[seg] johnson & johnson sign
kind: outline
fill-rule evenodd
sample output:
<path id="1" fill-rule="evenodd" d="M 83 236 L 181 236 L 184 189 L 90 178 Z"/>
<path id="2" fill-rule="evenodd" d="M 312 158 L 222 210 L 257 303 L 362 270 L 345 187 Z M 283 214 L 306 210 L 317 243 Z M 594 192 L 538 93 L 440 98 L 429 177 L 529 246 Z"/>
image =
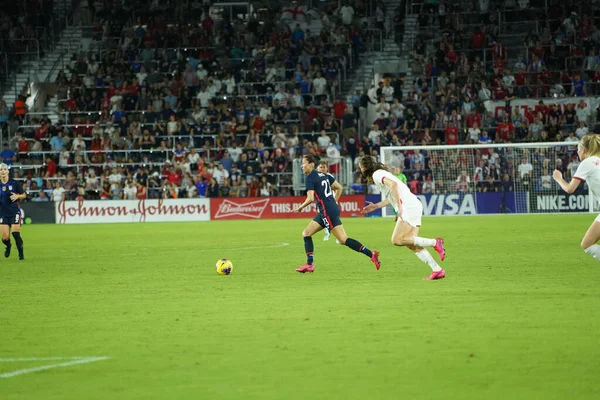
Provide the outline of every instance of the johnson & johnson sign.
<path id="1" fill-rule="evenodd" d="M 60 224 L 95 223 L 149 222 L 209 221 L 210 217 L 210 203 L 208 199 L 149 199 L 147 200 L 118 200 L 92 201 L 88 200 L 74 201 L 63 201 L 55 204 L 56 222 Z"/>

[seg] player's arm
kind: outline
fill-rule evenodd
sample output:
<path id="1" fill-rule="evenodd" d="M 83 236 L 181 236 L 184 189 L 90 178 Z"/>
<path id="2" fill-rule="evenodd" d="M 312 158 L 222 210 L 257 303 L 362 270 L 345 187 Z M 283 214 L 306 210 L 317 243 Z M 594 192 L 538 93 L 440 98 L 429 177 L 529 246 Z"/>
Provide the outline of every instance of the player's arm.
<path id="1" fill-rule="evenodd" d="M 388 198 L 386 198 L 381 201 L 377 203 L 373 203 L 369 201 L 364 202 L 367 204 L 362 210 L 362 214 L 367 214 L 372 212 L 378 209 L 383 208 L 391 204 Z"/>
<path id="2" fill-rule="evenodd" d="M 27 194 L 24 191 L 20 184 L 16 183 L 15 184 L 15 191 L 11 193 L 10 199 L 14 202 L 15 201 L 23 200 L 27 198 Z"/>
<path id="3" fill-rule="evenodd" d="M 331 184 L 331 188 L 334 192 L 334 198 L 336 202 L 337 203 L 342 194 L 343 190 L 343 186 L 336 180 Z"/>
<path id="4" fill-rule="evenodd" d="M 553 177 L 554 179 L 560 186 L 564 191 L 570 194 L 574 192 L 582 181 L 579 178 L 575 177 L 569 182 L 567 183 L 564 179 L 562 175 L 562 172 L 556 169 L 553 173 Z"/>
<path id="5" fill-rule="evenodd" d="M 298 212 L 302 210 L 314 202 L 314 194 L 315 194 L 314 190 L 308 190 L 307 193 L 307 197 L 305 201 L 296 209 L 295 208 L 294 212 Z"/>

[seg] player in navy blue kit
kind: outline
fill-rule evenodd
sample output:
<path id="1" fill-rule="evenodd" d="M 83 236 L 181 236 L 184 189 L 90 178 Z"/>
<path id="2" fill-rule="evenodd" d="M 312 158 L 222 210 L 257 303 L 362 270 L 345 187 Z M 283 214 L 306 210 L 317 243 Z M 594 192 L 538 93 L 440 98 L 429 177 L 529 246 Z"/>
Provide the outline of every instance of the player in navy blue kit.
<path id="1" fill-rule="evenodd" d="M 9 176 L 9 169 L 7 164 L 1 162 L 0 167 L 0 224 L 2 231 L 2 241 L 5 246 L 5 250 L 4 254 L 7 259 L 10 256 L 11 248 L 10 234 L 11 230 L 19 253 L 19 260 L 24 260 L 23 241 L 20 235 L 21 223 L 21 216 L 20 207 L 18 201 L 25 199 L 27 195 L 24 192 L 20 184 Z"/>
<path id="2" fill-rule="evenodd" d="M 335 179 L 332 175 L 328 174 L 319 173 L 316 168 L 319 163 L 319 158 L 313 155 L 306 155 L 302 161 L 302 168 L 306 178 L 307 199 L 293 212 L 298 212 L 312 203 L 316 201 L 319 212 L 302 232 L 307 258 L 307 263 L 295 270 L 302 273 L 309 272 L 314 272 L 313 257 L 314 248 L 312 236 L 327 227 L 333 235 L 337 238 L 340 244 L 345 245 L 354 250 L 362 253 L 369 257 L 374 264 L 376 269 L 380 269 L 379 252 L 375 250 L 371 251 L 356 240 L 348 237 L 342 225 L 340 217 L 340 211 L 337 202 L 342 193 L 343 188 Z"/>

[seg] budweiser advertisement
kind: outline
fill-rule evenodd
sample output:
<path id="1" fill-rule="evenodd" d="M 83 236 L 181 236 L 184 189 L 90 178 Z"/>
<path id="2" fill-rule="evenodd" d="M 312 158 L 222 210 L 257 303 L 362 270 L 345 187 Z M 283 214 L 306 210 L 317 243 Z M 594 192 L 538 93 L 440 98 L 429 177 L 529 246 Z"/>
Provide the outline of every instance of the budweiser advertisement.
<path id="1" fill-rule="evenodd" d="M 107 223 L 172 222 L 193 221 L 210 221 L 210 203 L 208 199 L 147 199 L 145 200 L 116 200 L 94 201 L 89 200 L 73 201 L 64 201 L 55 203 L 56 224 Z"/>
<path id="2" fill-rule="evenodd" d="M 304 218 L 311 218 L 316 212 L 316 208 L 314 203 L 299 213 L 293 213 L 293 210 L 302 204 L 307 197 L 275 197 L 253 198 L 227 198 L 211 199 L 211 219 L 216 220 L 251 219 Z M 361 216 L 360 210 L 364 207 L 365 197 L 361 195 L 351 195 L 349 196 L 342 196 L 339 201 L 339 205 L 342 217 L 346 217 Z"/>

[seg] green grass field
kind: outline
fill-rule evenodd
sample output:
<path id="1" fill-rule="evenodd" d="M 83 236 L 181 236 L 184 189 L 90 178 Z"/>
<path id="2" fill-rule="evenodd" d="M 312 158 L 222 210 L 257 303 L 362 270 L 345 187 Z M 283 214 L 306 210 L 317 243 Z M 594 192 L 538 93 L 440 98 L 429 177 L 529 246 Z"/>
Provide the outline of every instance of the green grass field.
<path id="1" fill-rule="evenodd" d="M 446 280 L 431 282 L 422 281 L 431 271 L 408 250 L 391 246 L 392 219 L 346 219 L 347 234 L 381 251 L 382 269 L 377 272 L 367 258 L 318 234 L 315 238 L 315 274 L 300 275 L 293 270 L 305 261 L 300 233 L 309 220 L 66 226 L 24 226 L 23 231 L 27 261 L 19 262 L 15 254 L 0 261 L 0 359 L 86 356 L 111 357 L 102 361 L 57 368 L 0 379 L 0 399 L 380 399 L 600 399 L 598 338 L 600 330 L 599 263 L 584 253 L 578 243 L 594 216 L 588 215 L 425 218 L 421 236 L 443 236 L 446 240 Z M 69 361 L 0 361 L 0 374 Z M 218 276 L 213 265 L 221 256 L 234 260 L 233 275 Z"/>

